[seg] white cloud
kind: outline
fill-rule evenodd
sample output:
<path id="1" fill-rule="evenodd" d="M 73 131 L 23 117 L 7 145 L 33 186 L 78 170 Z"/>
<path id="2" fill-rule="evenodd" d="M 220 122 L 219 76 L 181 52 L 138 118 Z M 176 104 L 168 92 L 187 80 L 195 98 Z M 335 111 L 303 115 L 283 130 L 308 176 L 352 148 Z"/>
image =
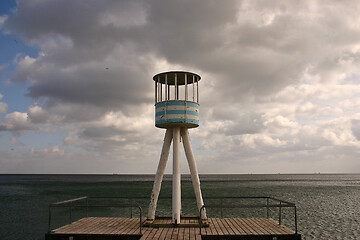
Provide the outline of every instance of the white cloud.
<path id="1" fill-rule="evenodd" d="M 44 156 L 49 157 L 49 155 L 62 156 L 64 155 L 64 150 L 62 149 L 58 146 L 50 146 L 52 147 L 42 148 L 30 148 L 30 153 L 36 155 L 40 155 Z"/>
<path id="2" fill-rule="evenodd" d="M 16 134 L 23 134 L 27 131 L 33 130 L 37 130 L 38 128 L 28 120 L 27 113 L 15 112 L 7 114 L 0 123 L 0 131 L 11 131 Z"/>
<path id="3" fill-rule="evenodd" d="M 7 15 L 1 15 L 0 18 L 0 29 L 1 29 L 8 17 Z"/>
<path id="4" fill-rule="evenodd" d="M 0 102 L 0 114 L 5 113 L 7 110 L 8 105 L 6 103 L 2 102 Z M 2 96 L 4 95 L 0 94 L 0 100 L 4 97 Z"/>

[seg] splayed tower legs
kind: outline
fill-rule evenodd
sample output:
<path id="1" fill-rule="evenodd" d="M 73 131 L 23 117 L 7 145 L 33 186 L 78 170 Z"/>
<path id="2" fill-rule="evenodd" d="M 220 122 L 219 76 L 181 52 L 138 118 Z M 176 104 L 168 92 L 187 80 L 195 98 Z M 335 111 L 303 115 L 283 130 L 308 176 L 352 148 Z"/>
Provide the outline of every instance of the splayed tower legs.
<path id="1" fill-rule="evenodd" d="M 184 148 L 190 171 L 196 199 L 198 210 L 204 205 L 200 185 L 200 181 L 195 160 L 190 143 L 189 133 L 187 128 L 173 127 L 175 128 L 167 129 L 165 136 L 160 159 L 154 182 L 148 213 L 148 220 L 154 220 L 159 195 L 169 153 L 170 149 L 171 141 L 173 141 L 173 162 L 172 191 L 172 224 L 179 224 L 181 219 L 181 176 L 180 153 L 180 140 L 182 137 Z M 207 218 L 205 210 L 201 214 L 201 219 L 205 220 Z"/>
<path id="2" fill-rule="evenodd" d="M 198 210 L 199 212 L 201 208 L 204 204 L 201 191 L 200 185 L 200 181 L 199 177 L 195 160 L 191 146 L 190 141 L 188 129 L 182 127 L 181 132 L 181 136 L 183 140 L 183 144 L 190 171 L 192 181 L 197 203 Z M 206 219 L 206 212 L 204 209 L 201 214 L 201 219 Z"/>
<path id="3" fill-rule="evenodd" d="M 157 204 L 158 198 L 160 191 L 163 178 L 169 154 L 169 152 L 173 135 L 173 133 L 172 129 L 167 129 L 165 135 L 162 150 L 160 159 L 154 182 L 153 188 L 150 201 L 148 213 L 148 218 L 149 220 L 153 220 L 155 219 L 155 215 Z"/>

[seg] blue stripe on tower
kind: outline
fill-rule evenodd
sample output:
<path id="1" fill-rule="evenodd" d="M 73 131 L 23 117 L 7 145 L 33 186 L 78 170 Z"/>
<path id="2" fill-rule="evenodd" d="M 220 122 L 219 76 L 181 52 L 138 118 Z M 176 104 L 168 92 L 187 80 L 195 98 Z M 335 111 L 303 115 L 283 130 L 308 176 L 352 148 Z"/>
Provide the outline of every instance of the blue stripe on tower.
<path id="1" fill-rule="evenodd" d="M 189 119 L 170 119 L 164 120 L 166 119 L 156 120 L 156 125 L 170 123 L 190 123 L 194 124 L 199 125 L 199 120 Z"/>
<path id="2" fill-rule="evenodd" d="M 199 113 L 195 111 L 185 110 L 167 110 L 166 113 L 166 115 L 175 114 L 185 114 L 190 115 L 199 116 Z M 163 115 L 165 115 L 165 111 L 159 111 L 161 112 L 156 112 L 156 117 Z"/>

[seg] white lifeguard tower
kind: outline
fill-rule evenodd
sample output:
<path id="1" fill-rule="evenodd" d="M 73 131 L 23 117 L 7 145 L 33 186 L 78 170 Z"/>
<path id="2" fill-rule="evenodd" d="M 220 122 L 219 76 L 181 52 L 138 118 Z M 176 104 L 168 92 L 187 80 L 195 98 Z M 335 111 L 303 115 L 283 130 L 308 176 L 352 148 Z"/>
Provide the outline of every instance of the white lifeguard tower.
<path id="1" fill-rule="evenodd" d="M 198 210 L 204 205 L 200 187 L 200 182 L 196 164 L 190 142 L 188 128 L 195 128 L 199 126 L 199 90 L 198 83 L 202 77 L 194 73 L 181 71 L 171 71 L 157 74 L 152 78 L 155 82 L 155 126 L 159 128 L 166 128 L 166 130 L 160 158 L 154 182 L 147 218 L 150 221 L 155 220 L 155 214 L 159 195 L 166 165 L 168 159 L 171 142 L 173 142 L 173 164 L 172 187 L 172 224 L 180 224 L 181 220 L 181 179 L 180 156 L 180 146 L 181 138 L 183 144 L 190 171 L 196 199 Z M 201 219 L 206 220 L 206 212 L 202 210 Z"/>

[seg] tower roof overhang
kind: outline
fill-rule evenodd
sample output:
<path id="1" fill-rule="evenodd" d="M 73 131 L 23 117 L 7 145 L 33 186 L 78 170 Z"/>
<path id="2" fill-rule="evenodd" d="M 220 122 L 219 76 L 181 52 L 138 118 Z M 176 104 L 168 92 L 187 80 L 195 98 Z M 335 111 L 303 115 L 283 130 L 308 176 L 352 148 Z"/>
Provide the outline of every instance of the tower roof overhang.
<path id="1" fill-rule="evenodd" d="M 200 81 L 201 77 L 197 74 L 191 72 L 181 71 L 168 71 L 170 72 L 165 72 L 157 74 L 153 77 L 153 80 L 161 83 L 164 84 L 166 83 L 166 82 L 165 80 L 167 75 L 167 85 L 175 85 L 175 75 L 177 79 L 177 85 L 185 85 L 185 77 L 186 75 L 187 83 L 188 84 L 192 84 L 194 80 L 194 82 L 196 82 Z"/>

